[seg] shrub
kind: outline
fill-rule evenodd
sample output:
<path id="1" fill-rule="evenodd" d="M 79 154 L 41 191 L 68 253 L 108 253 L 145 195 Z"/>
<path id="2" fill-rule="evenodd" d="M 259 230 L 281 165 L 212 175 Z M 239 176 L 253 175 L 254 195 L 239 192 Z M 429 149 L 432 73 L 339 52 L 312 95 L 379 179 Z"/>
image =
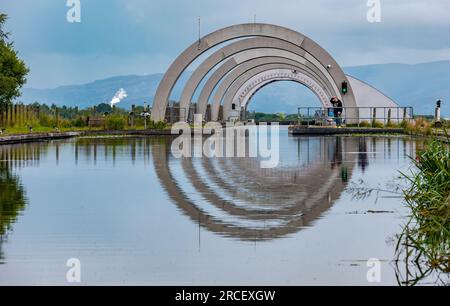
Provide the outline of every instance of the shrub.
<path id="1" fill-rule="evenodd" d="M 431 125 L 429 121 L 424 118 L 419 118 L 415 120 L 415 126 L 416 132 L 420 134 L 427 135 L 431 134 Z"/>
<path id="2" fill-rule="evenodd" d="M 367 121 L 361 121 L 359 125 L 359 126 L 363 128 L 367 128 L 371 127 L 371 124 Z"/>
<path id="3" fill-rule="evenodd" d="M 432 128 L 430 122 L 426 119 L 422 117 L 419 117 L 412 122 L 408 122 L 406 125 L 405 129 L 408 133 L 412 134 L 421 135 L 430 135 L 432 131 Z"/>
<path id="4" fill-rule="evenodd" d="M 44 114 L 40 114 L 39 119 L 39 125 L 43 127 L 53 127 L 54 125 L 54 120 L 50 115 Z"/>
<path id="5" fill-rule="evenodd" d="M 398 128 L 400 125 L 397 123 L 390 121 L 389 121 L 386 126 L 386 127 L 391 128 Z"/>
<path id="6" fill-rule="evenodd" d="M 384 124 L 382 122 L 378 121 L 374 121 L 373 123 L 373 127 L 376 128 L 384 128 Z"/>
<path id="7" fill-rule="evenodd" d="M 150 121 L 148 124 L 148 128 L 151 129 L 155 129 L 159 130 L 166 129 L 168 125 L 167 124 L 167 123 L 163 121 L 155 122 L 154 121 Z"/>
<path id="8" fill-rule="evenodd" d="M 410 124 L 409 125 L 409 121 L 405 120 L 402 120 L 401 124 L 400 122 L 400 127 L 406 129 L 408 128 Z"/>
<path id="9" fill-rule="evenodd" d="M 75 119 L 72 123 L 74 127 L 79 127 L 77 128 L 85 127 L 86 125 L 86 120 L 84 118 L 80 117 L 79 117 Z"/>
<path id="10" fill-rule="evenodd" d="M 107 117 L 107 119 L 105 121 L 105 128 L 108 130 L 122 130 L 125 128 L 126 124 L 126 119 L 119 115 L 114 115 Z"/>
<path id="11" fill-rule="evenodd" d="M 39 120 L 37 119 L 30 119 L 32 120 L 27 120 L 25 124 L 27 128 L 28 127 L 34 127 L 39 126 Z"/>
<path id="12" fill-rule="evenodd" d="M 58 127 L 63 128 L 71 128 L 72 126 L 71 121 L 67 119 L 59 119 L 58 126 Z"/>

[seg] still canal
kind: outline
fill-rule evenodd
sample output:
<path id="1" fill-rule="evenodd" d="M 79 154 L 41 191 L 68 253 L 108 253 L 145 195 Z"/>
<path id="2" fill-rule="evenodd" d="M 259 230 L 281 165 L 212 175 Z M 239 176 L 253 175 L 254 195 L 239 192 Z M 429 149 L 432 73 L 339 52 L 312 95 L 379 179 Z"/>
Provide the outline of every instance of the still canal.
<path id="1" fill-rule="evenodd" d="M 381 285 L 397 285 L 396 270 L 394 263 L 396 235 L 401 231 L 408 213 L 401 198 L 387 193 L 374 192 L 364 196 L 358 195 L 358 187 L 387 189 L 398 181 L 401 172 L 411 168 L 410 159 L 423 144 L 420 140 L 403 137 L 292 137 L 282 128 L 280 143 L 280 164 L 275 169 L 261 169 L 257 160 L 240 158 L 212 159 L 205 158 L 177 159 L 170 154 L 171 138 L 132 137 L 82 138 L 50 142 L 0 146 L 0 284 L 67 284 L 67 260 L 77 258 L 81 264 L 81 284 L 104 285 L 112 284 L 143 285 L 330 285 L 338 284 L 368 285 L 368 259 L 378 259 L 381 264 Z"/>

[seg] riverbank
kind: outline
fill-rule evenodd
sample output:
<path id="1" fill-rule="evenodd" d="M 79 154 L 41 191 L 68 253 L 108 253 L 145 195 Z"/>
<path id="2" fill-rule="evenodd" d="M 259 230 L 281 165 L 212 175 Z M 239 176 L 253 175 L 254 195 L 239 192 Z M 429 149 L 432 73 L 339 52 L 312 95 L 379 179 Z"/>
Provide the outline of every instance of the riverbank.
<path id="1" fill-rule="evenodd" d="M 170 129 L 149 129 L 145 130 L 87 130 L 71 131 L 49 132 L 45 132 L 25 133 L 0 135 L 0 145 L 9 144 L 45 141 L 87 136 L 173 136 Z M 415 134 L 401 128 L 358 128 L 354 127 L 350 128 L 310 127 L 305 127 L 291 126 L 288 133 L 293 136 L 356 136 L 369 135 L 373 136 L 380 135 L 398 135 L 420 137 L 428 137 L 427 135 Z M 443 133 L 435 133 L 434 137 L 445 142 L 449 142 L 449 138 Z"/>
<path id="2" fill-rule="evenodd" d="M 346 127 L 338 128 L 334 127 L 296 126 L 291 126 L 289 129 L 289 134 L 293 136 L 362 136 L 367 135 L 371 136 L 384 135 L 399 135 L 415 137 L 426 138 L 432 137 L 433 138 L 443 142 L 450 142 L 450 140 L 445 131 L 440 129 L 431 130 L 428 132 L 414 132 L 410 130 L 402 128 L 372 128 L 350 127 Z"/>
<path id="3" fill-rule="evenodd" d="M 34 142 L 48 140 L 64 139 L 73 137 L 80 136 L 80 132 L 55 132 L 53 133 L 36 133 L 24 134 L 12 135 L 0 136 L 0 145 L 17 143 Z"/>
<path id="4" fill-rule="evenodd" d="M 0 136 L 0 145 L 7 144 L 33 142 L 55 140 L 86 136 L 105 136 L 109 135 L 114 136 L 128 136 L 126 135 L 135 136 L 171 136 L 171 130 L 167 129 L 163 130 L 128 130 L 118 131 L 96 130 L 71 131 L 63 132 L 34 133 L 6 135 Z"/>

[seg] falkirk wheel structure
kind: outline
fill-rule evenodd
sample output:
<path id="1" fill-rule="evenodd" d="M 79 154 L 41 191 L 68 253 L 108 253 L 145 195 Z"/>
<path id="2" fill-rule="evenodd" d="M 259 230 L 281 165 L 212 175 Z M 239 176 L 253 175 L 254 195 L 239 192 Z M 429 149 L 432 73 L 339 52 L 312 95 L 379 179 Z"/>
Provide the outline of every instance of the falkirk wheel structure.
<path id="1" fill-rule="evenodd" d="M 342 69 L 329 53 L 311 39 L 300 33 L 290 29 L 270 24 L 251 23 L 235 25 L 218 30 L 205 36 L 194 43 L 179 55 L 166 72 L 156 92 L 152 109 L 152 121 L 164 121 L 173 89 L 182 75 L 192 63 L 208 52 L 212 53 L 198 65 L 184 86 L 179 101 L 179 121 L 188 121 L 193 112 L 213 121 L 228 121 L 236 117 L 236 113 L 246 109 L 255 93 L 268 84 L 279 81 L 291 81 L 299 83 L 310 89 L 318 98 L 324 107 L 329 107 L 331 98 L 335 96 L 341 100 L 346 110 L 346 117 L 353 121 L 363 118 L 369 118 L 371 114 L 361 114 L 372 107 L 394 108 L 398 106 L 394 101 L 373 87 L 344 73 Z"/>

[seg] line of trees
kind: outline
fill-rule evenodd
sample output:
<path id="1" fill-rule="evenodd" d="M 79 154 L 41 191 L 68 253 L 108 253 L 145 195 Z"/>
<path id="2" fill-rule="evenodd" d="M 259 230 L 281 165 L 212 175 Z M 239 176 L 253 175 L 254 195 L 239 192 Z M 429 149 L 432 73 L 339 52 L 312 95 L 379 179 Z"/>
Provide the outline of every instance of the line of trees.
<path id="1" fill-rule="evenodd" d="M 129 128 L 132 129 L 147 127 L 149 129 L 165 129 L 168 125 L 162 122 L 157 123 L 145 119 L 143 115 L 146 112 L 143 106 L 133 106 L 132 111 L 116 107 L 112 108 L 109 104 L 103 103 L 89 108 L 81 109 L 77 107 L 51 105 L 41 104 L 37 102 L 28 105 L 20 104 L 7 105 L 4 111 L 0 112 L 0 128 L 7 133 L 22 133 L 26 131 L 43 131 L 60 129 L 71 130 L 76 130 L 82 128 L 101 128 L 109 130 L 121 130 Z"/>
<path id="2" fill-rule="evenodd" d="M 10 105 L 14 99 L 20 96 L 20 90 L 26 82 L 26 77 L 29 71 L 23 60 L 18 57 L 18 53 L 14 48 L 14 43 L 9 39 L 10 33 L 3 29 L 8 18 L 6 14 L 0 13 L 0 110 L 3 111 Z"/>

